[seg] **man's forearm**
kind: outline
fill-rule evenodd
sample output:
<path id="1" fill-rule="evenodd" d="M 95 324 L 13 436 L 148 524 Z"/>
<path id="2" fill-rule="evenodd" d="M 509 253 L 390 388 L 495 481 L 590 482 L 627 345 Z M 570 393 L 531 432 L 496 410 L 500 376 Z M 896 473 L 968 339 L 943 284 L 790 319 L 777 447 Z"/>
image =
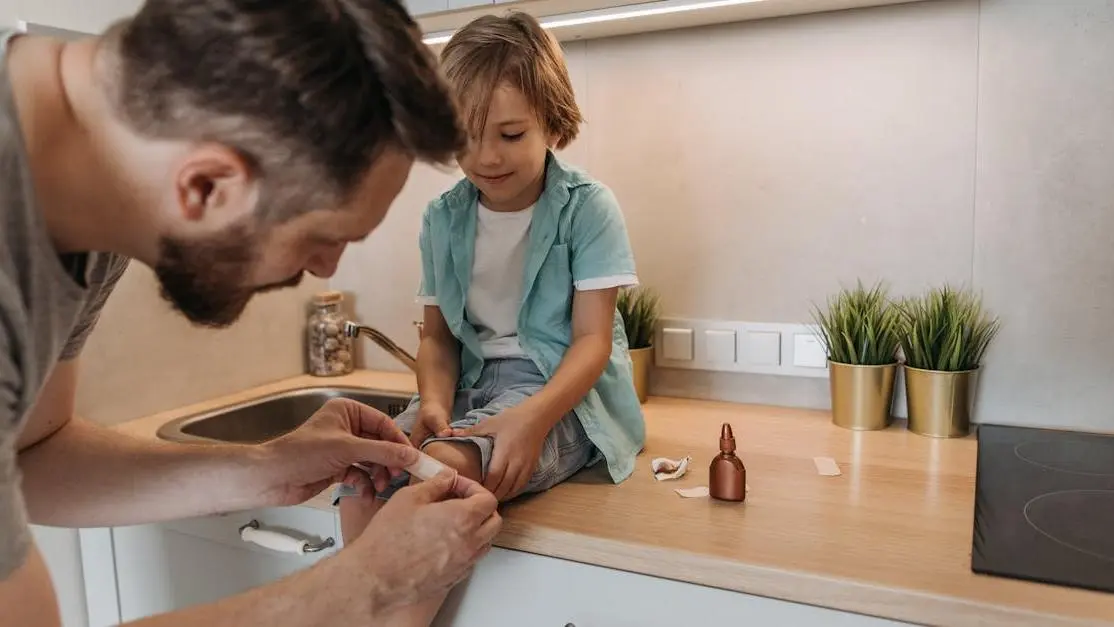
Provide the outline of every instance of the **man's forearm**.
<path id="1" fill-rule="evenodd" d="M 430 335 L 421 340 L 418 358 L 418 389 L 423 407 L 441 409 L 448 413 L 452 411 L 460 370 L 460 351 L 459 346 L 454 339 Z"/>
<path id="2" fill-rule="evenodd" d="M 55 434 L 20 453 L 19 463 L 23 476 L 23 490 L 31 519 L 36 524 L 82 527 L 145 523 L 249 508 L 267 504 L 268 495 L 258 493 L 261 448 L 247 445 L 180 444 L 130 436 L 79 418 L 74 418 Z"/>

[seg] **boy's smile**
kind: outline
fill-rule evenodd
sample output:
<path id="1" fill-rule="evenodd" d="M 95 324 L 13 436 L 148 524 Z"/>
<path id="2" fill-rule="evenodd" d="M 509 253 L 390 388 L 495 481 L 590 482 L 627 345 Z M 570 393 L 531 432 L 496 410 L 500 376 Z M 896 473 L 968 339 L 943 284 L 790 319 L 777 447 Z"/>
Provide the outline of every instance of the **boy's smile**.
<path id="1" fill-rule="evenodd" d="M 535 203 L 543 188 L 543 177 L 547 151 L 554 142 L 544 130 L 539 117 L 520 90 L 507 83 L 502 83 L 493 91 L 484 126 L 470 141 L 468 148 L 459 161 L 467 177 L 480 189 L 482 204 L 493 211 L 506 212 L 521 211 Z"/>

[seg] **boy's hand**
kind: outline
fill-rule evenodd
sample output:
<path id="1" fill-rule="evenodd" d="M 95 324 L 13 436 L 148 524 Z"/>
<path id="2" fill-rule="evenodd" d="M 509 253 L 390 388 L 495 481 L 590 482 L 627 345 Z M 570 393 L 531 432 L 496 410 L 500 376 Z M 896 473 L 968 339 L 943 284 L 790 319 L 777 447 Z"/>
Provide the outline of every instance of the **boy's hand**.
<path id="1" fill-rule="evenodd" d="M 452 430 L 453 436 L 486 436 L 494 439 L 494 449 L 483 485 L 494 494 L 500 502 L 518 495 L 527 485 L 537 465 L 548 432 L 537 421 L 533 420 L 516 406 L 487 419 L 472 427 Z"/>
<path id="2" fill-rule="evenodd" d="M 449 416 L 448 412 L 436 408 L 419 405 L 418 415 L 410 437 L 411 443 L 416 447 L 420 448 L 424 441 L 430 437 L 448 437 L 453 434 L 449 422 Z"/>

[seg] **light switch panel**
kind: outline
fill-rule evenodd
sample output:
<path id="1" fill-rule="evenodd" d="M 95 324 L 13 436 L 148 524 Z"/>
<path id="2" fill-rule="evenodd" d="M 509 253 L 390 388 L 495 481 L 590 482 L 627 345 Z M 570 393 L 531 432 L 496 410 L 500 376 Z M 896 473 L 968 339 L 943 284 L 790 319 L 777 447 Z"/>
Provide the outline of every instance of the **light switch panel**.
<path id="1" fill-rule="evenodd" d="M 775 367 L 781 364 L 781 334 L 777 331 L 747 331 L 743 337 L 742 358 L 748 365 Z"/>
<path id="2" fill-rule="evenodd" d="M 667 328 L 662 328 L 662 357 L 667 360 L 674 361 L 693 361 L 693 330 L 690 328 Z"/>
<path id="3" fill-rule="evenodd" d="M 663 317 L 659 321 L 655 339 L 655 365 L 662 368 L 815 378 L 827 378 L 829 374 L 825 352 L 813 326 L 808 324 Z"/>
<path id="4" fill-rule="evenodd" d="M 732 364 L 736 361 L 736 333 L 733 329 L 729 330 L 721 329 L 706 329 L 705 334 L 705 354 L 708 361 L 712 363 L 721 365 Z"/>
<path id="5" fill-rule="evenodd" d="M 798 333 L 794 335 L 793 354 L 793 365 L 798 367 L 817 368 L 827 368 L 827 356 L 822 343 L 816 335 L 809 333 Z"/>

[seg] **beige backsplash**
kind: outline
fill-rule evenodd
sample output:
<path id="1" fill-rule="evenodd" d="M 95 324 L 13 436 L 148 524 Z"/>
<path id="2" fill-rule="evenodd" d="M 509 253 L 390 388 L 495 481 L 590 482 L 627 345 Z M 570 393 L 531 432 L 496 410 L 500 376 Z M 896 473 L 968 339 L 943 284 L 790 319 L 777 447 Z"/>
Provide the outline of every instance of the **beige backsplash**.
<path id="1" fill-rule="evenodd" d="M 304 369 L 302 333 L 306 307 L 313 292 L 323 288 L 324 281 L 310 277 L 298 288 L 259 296 L 251 304 L 240 321 L 226 330 L 195 328 L 161 299 L 153 273 L 143 265 L 134 262 L 109 300 L 83 354 L 78 396 L 78 414 L 108 425 L 302 373 Z"/>
<path id="2" fill-rule="evenodd" d="M 611 185 L 623 206 L 642 280 L 662 291 L 668 315 L 769 322 L 807 322 L 810 302 L 822 298 L 840 282 L 886 278 L 900 294 L 946 280 L 977 285 L 1006 323 L 986 362 L 976 420 L 1075 428 L 1113 429 L 1114 333 L 1110 332 L 1114 303 L 1114 204 L 1108 167 L 1114 159 L 1114 83 L 1100 78 L 1114 74 L 1114 0 L 1051 2 L 1011 0 L 943 0 L 896 6 L 572 43 L 566 46 L 572 79 L 589 125 L 564 156 Z M 147 272 L 132 270 L 113 300 L 87 352 L 79 406 L 88 416 L 110 422 L 300 372 L 303 305 L 321 282 L 258 299 L 240 325 L 220 333 L 192 328 L 162 305 Z M 417 347 L 412 322 L 421 312 L 412 300 L 419 273 L 417 234 L 422 207 L 455 180 L 455 175 L 417 167 L 383 226 L 364 243 L 350 248 L 330 286 L 350 292 L 357 315 L 412 351 Z M 829 402 L 823 380 L 660 370 L 654 377 L 654 393 L 821 407 Z M 362 342 L 367 366 L 401 371 L 402 366 L 369 343 Z"/>

